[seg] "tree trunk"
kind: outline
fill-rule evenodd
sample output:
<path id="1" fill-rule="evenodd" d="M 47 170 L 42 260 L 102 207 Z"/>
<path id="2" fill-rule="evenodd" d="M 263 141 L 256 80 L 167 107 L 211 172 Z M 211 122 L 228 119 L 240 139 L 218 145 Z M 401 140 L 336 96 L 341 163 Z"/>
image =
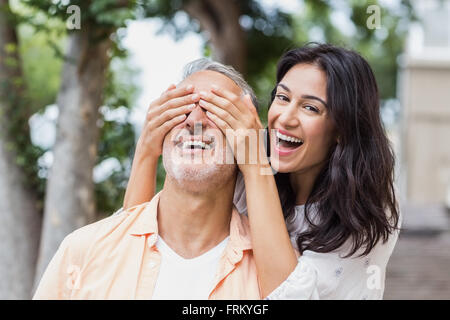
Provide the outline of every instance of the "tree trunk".
<path id="1" fill-rule="evenodd" d="M 64 237 L 74 230 L 94 221 L 95 217 L 95 208 L 94 185 L 92 174 L 96 159 L 99 134 L 97 123 L 107 68 L 109 64 L 108 50 L 111 44 L 109 37 L 111 32 L 87 25 L 82 25 L 80 31 L 73 32 L 69 36 L 66 62 L 63 67 L 61 87 L 56 101 L 60 111 L 57 126 L 57 139 L 53 148 L 54 160 L 47 184 L 44 212 L 44 219 L 35 285 L 37 285 L 50 260 L 56 251 Z"/>
<path id="2" fill-rule="evenodd" d="M 18 44 L 15 26 L 7 0 L 0 0 L 0 299 L 29 299 L 31 295 L 41 228 L 41 216 L 38 210 L 34 192 L 27 187 L 26 176 L 16 162 L 17 153 L 14 137 L 11 133 L 11 118 L 14 113 L 27 111 L 23 108 L 23 88 L 20 82 L 23 78 L 18 51 Z M 25 122 L 28 117 L 24 114 L 23 117 L 15 117 Z M 29 135 L 28 127 L 22 134 Z M 27 122 L 20 125 L 27 128 Z"/>
<path id="3" fill-rule="evenodd" d="M 193 0 L 186 3 L 183 9 L 193 18 L 199 21 L 201 29 L 208 33 L 212 46 L 214 59 L 222 63 L 233 66 L 237 70 L 245 75 L 246 71 L 247 50 L 246 35 L 239 22 L 241 13 L 239 5 L 236 0 Z"/>

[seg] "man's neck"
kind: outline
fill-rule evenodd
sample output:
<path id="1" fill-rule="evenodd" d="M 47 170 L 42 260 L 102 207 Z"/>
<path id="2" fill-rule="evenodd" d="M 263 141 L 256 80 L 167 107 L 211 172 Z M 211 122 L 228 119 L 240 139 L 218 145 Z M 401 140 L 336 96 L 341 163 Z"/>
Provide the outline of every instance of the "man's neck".
<path id="1" fill-rule="evenodd" d="M 158 208 L 158 224 L 159 234 L 170 247 L 181 256 L 185 258 L 194 258 L 210 250 L 222 241 L 228 236 L 232 210 L 235 179 L 218 187 L 212 188 L 206 192 L 193 192 L 182 187 L 170 177 L 166 177 L 164 187 L 161 193 Z"/>

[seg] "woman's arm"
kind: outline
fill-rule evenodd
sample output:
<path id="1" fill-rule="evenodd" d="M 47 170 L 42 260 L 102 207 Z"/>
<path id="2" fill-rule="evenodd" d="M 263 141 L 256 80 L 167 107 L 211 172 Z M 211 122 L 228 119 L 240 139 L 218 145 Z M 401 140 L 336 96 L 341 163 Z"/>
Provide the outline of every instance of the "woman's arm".
<path id="1" fill-rule="evenodd" d="M 260 160 L 257 164 L 238 164 L 244 177 L 247 199 L 247 207 L 252 238 L 254 256 L 262 295 L 265 297 L 287 279 L 297 265 L 297 257 L 290 240 L 284 219 L 276 185 L 273 175 L 261 175 L 262 170 L 270 169 L 266 156 L 259 156 L 264 152 L 256 149 Z M 235 134 L 239 131 L 245 134 L 246 130 L 256 130 L 257 137 L 262 127 L 256 110 L 248 96 L 244 100 L 230 92 L 218 88 L 209 93 L 201 93 L 200 105 L 207 110 L 207 114 L 225 134 L 227 130 L 234 130 Z M 245 145 L 245 136 L 237 139 L 237 143 L 230 142 L 230 146 L 236 146 L 242 150 L 242 144 L 248 153 L 249 147 Z"/>
<path id="2" fill-rule="evenodd" d="M 137 143 L 130 176 L 125 194 L 123 208 L 125 210 L 131 207 L 150 201 L 154 195 L 156 188 L 156 180 L 158 160 L 162 152 L 162 147 L 165 136 L 172 128 L 186 119 L 186 114 L 191 112 L 199 98 L 198 94 L 193 93 L 194 87 L 190 85 L 179 88 L 171 85 L 161 96 L 150 104 L 142 132 Z"/>
<path id="3" fill-rule="evenodd" d="M 294 270 L 297 265 L 297 257 L 289 237 L 280 202 L 277 187 L 273 175 L 262 175 L 260 170 L 265 168 L 250 166 L 242 170 L 246 191 L 247 207 L 252 238 L 254 255 L 260 281 L 261 290 L 264 298 L 267 296 L 285 281 Z"/>
<path id="4" fill-rule="evenodd" d="M 150 201 L 153 196 L 154 196 L 156 188 L 156 181 L 158 161 L 158 157 L 154 156 L 146 156 L 140 152 L 140 148 L 136 148 L 130 176 L 124 198 L 123 209 L 125 210 L 139 204 Z M 147 177 L 149 178 L 142 178 Z"/>

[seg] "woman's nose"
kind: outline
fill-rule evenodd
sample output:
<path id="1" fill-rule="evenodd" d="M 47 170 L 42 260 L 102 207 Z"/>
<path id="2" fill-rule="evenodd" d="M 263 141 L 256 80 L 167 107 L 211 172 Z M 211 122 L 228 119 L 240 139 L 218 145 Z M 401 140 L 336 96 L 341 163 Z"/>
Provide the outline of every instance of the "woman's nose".
<path id="1" fill-rule="evenodd" d="M 283 125 L 286 129 L 295 128 L 299 126 L 300 122 L 298 115 L 297 108 L 294 104 L 290 104 L 286 109 L 285 107 L 279 116 L 278 119 L 281 125 Z"/>

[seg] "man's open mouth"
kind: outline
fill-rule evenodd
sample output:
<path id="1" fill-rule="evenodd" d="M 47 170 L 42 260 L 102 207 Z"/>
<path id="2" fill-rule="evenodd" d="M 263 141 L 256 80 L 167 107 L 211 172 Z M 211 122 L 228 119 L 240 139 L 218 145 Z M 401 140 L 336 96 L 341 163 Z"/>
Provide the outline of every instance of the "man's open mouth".
<path id="1" fill-rule="evenodd" d="M 180 137 L 180 138 L 176 143 L 176 147 L 177 147 L 183 150 L 210 150 L 214 149 L 215 145 L 214 137 L 210 136 L 211 137 Z"/>

